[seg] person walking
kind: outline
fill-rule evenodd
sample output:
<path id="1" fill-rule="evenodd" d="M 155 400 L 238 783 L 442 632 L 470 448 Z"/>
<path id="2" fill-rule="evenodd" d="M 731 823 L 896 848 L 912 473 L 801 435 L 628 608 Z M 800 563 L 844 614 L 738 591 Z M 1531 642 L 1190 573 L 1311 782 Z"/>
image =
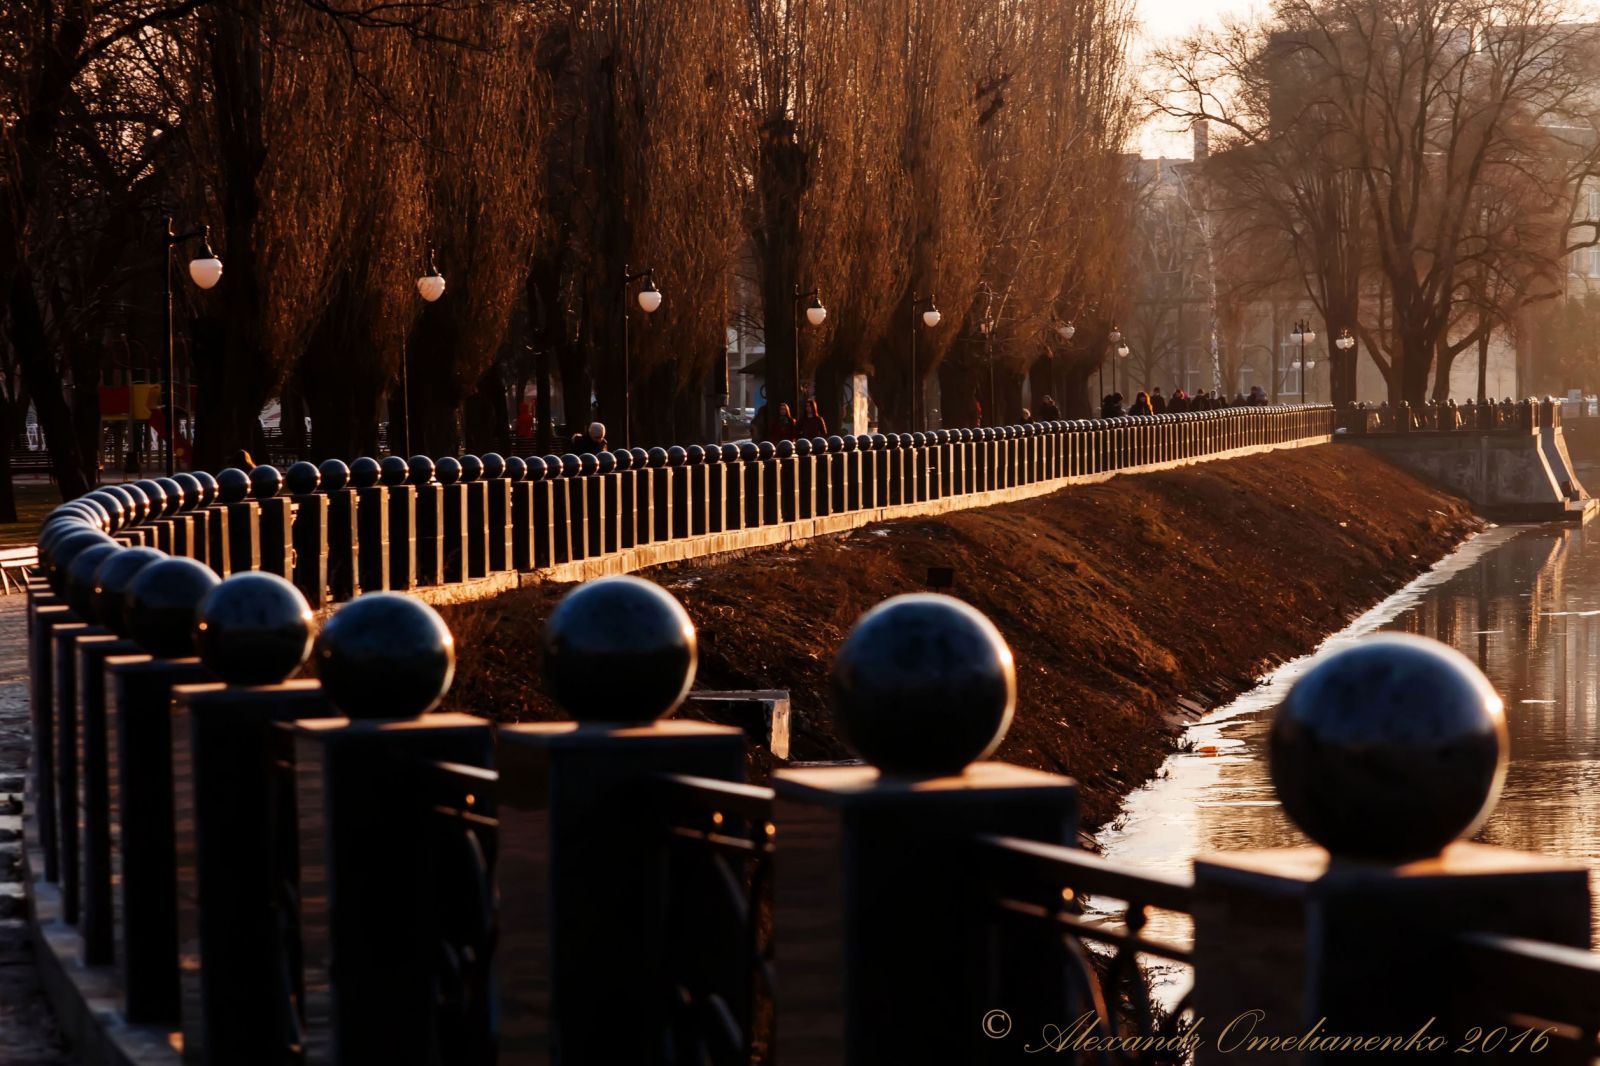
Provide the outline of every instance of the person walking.
<path id="1" fill-rule="evenodd" d="M 1160 387 L 1158 386 L 1153 389 L 1150 397 L 1150 401 L 1152 409 L 1155 414 L 1163 414 L 1168 413 L 1168 404 L 1167 399 L 1163 395 Z"/>
<path id="2" fill-rule="evenodd" d="M 1040 421 L 1059 421 L 1061 417 L 1059 409 L 1051 395 L 1044 396 L 1040 405 L 1039 415 Z"/>
<path id="3" fill-rule="evenodd" d="M 797 435 L 804 438 L 828 437 L 827 424 L 820 414 L 819 408 L 815 398 L 808 398 L 805 402 L 803 415 L 798 424 Z"/>
<path id="4" fill-rule="evenodd" d="M 797 426 L 787 403 L 781 402 L 777 406 L 776 413 L 770 422 L 768 439 L 772 441 L 791 440 L 795 438 Z"/>
<path id="5" fill-rule="evenodd" d="M 1133 404 L 1128 413 L 1133 416 L 1146 416 L 1154 414 L 1150 396 L 1145 391 L 1140 391 L 1137 395 Z"/>

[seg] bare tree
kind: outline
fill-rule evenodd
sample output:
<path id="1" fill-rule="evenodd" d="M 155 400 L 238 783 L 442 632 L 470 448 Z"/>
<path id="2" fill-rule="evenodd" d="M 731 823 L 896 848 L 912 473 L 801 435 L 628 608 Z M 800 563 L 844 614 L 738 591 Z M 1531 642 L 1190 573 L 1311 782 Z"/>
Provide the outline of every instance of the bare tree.
<path id="1" fill-rule="evenodd" d="M 1353 238 L 1366 240 L 1382 297 L 1377 318 L 1356 323 L 1372 357 L 1390 383 L 1390 399 L 1422 402 L 1436 358 L 1445 367 L 1495 315 L 1457 333 L 1458 303 L 1479 263 L 1517 259 L 1522 277 L 1554 276 L 1573 241 L 1559 238 L 1512 248 L 1503 236 L 1528 231 L 1570 204 L 1576 187 L 1595 170 L 1595 115 L 1586 95 L 1594 42 L 1592 30 L 1569 22 L 1553 0 L 1514 0 L 1510 4 L 1459 0 L 1406 4 L 1393 0 L 1279 0 L 1270 25 L 1199 36 L 1166 56 L 1173 78 L 1167 111 L 1217 122 L 1233 132 L 1240 150 L 1229 165 L 1248 175 L 1294 243 L 1331 333 L 1356 321 L 1364 258 Z M 1481 208 L 1491 188 L 1505 205 L 1516 204 L 1520 220 L 1490 219 Z M 1354 366 L 1341 364 L 1339 393 L 1348 396 Z"/>

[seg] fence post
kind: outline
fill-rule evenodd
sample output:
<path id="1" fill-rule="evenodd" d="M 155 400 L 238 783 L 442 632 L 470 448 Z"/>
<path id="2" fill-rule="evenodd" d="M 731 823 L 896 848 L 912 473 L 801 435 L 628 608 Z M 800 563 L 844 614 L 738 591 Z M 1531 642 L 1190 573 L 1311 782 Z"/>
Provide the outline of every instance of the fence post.
<path id="1" fill-rule="evenodd" d="M 113 958 L 111 831 L 109 810 L 105 663 L 110 656 L 139 654 L 140 647 L 128 637 L 124 613 L 127 590 L 141 569 L 166 558 L 153 548 L 135 548 L 106 555 L 91 579 L 92 613 L 106 635 L 85 637 L 79 641 L 76 720 L 78 759 L 78 809 L 80 821 L 78 868 L 78 922 L 83 962 L 90 965 L 104 965 Z"/>
<path id="2" fill-rule="evenodd" d="M 435 476 L 442 488 L 442 506 L 440 526 L 440 551 L 443 583 L 461 583 L 468 577 L 468 486 L 463 480 L 465 472 L 462 462 L 452 456 L 445 455 L 435 461 Z"/>
<path id="3" fill-rule="evenodd" d="M 724 484 L 727 471 L 722 459 L 722 447 L 718 444 L 713 443 L 703 446 L 703 461 L 705 473 L 705 503 L 704 532 L 713 534 L 722 532 L 726 509 Z"/>
<path id="4" fill-rule="evenodd" d="M 779 770 L 775 775 L 775 960 L 782 982 L 778 1004 L 776 1060 L 790 1066 L 858 1066 L 894 1062 L 980 1062 L 996 1051 L 981 1025 L 986 1011 L 1007 1006 L 983 1001 L 990 977 L 989 915 L 980 871 L 970 859 L 973 835 L 993 832 L 1064 844 L 1073 840 L 1077 786 L 1068 778 L 985 760 L 1006 731 L 1016 697 L 1011 652 L 984 616 L 950 597 L 921 594 L 892 598 L 862 617 L 839 652 L 833 671 L 835 716 L 868 765 Z M 1049 999 L 1051 977 L 1041 973 L 1040 999 Z"/>
<path id="5" fill-rule="evenodd" d="M 606 553 L 604 482 L 600 478 L 601 464 L 598 454 L 584 453 L 579 456 L 579 477 L 577 488 L 581 503 L 579 507 L 583 516 L 586 556 L 596 559 Z"/>
<path id="6" fill-rule="evenodd" d="M 390 536 L 390 489 L 379 483 L 383 471 L 378 462 L 368 456 L 355 459 L 349 469 L 346 496 L 337 499 L 330 515 L 330 539 L 339 546 L 336 556 L 345 554 L 344 539 L 348 525 L 352 543 L 349 550 L 354 572 L 347 585 L 343 572 L 344 563 L 340 560 L 337 579 L 329 578 L 335 599 L 349 599 L 363 591 L 385 591 L 389 588 Z"/>
<path id="7" fill-rule="evenodd" d="M 1237 852 L 1195 862 L 1195 1011 L 1219 1024 L 1257 1010 L 1254 1035 L 1298 1035 L 1315 1025 L 1325 1034 L 1442 1039 L 1436 1050 L 1448 1054 L 1482 1018 L 1462 1017 L 1465 974 L 1455 937 L 1468 932 L 1495 932 L 1587 948 L 1591 913 L 1587 870 L 1577 864 L 1465 841 L 1492 809 L 1505 774 L 1507 739 L 1501 701 L 1486 678 L 1459 652 L 1422 638 L 1386 634 L 1326 656 L 1301 677 L 1278 710 L 1269 739 L 1272 778 L 1285 812 L 1319 847 Z M 1202 1046 L 1196 1063 L 1225 1062 L 1236 1047 L 1219 1032 Z"/>
<path id="8" fill-rule="evenodd" d="M 509 566 L 513 570 L 521 572 L 529 571 L 542 564 L 535 561 L 534 506 L 534 481 L 530 480 L 530 462 L 517 456 L 506 459 L 506 476 L 509 483 L 509 498 L 507 504 L 507 514 L 510 542 Z"/>
<path id="9" fill-rule="evenodd" d="M 768 482 L 772 492 L 772 501 L 768 509 L 774 523 L 794 522 L 798 516 L 798 462 L 793 441 L 786 439 L 775 444 L 773 457 L 766 461 Z"/>
<path id="10" fill-rule="evenodd" d="M 153 545 L 167 555 L 172 554 L 173 538 L 172 524 L 167 516 L 168 496 L 158 479 L 145 479 L 136 483 L 148 501 L 148 508 L 144 523 L 146 527 L 154 536 Z"/>
<path id="11" fill-rule="evenodd" d="M 294 757 L 288 734 L 274 728 L 275 722 L 332 714 L 319 684 L 311 680 L 284 681 L 310 654 L 313 614 L 300 589 L 270 574 L 238 574 L 213 589 L 199 607 L 198 643 L 202 663 L 224 683 L 180 685 L 173 690 L 172 748 L 184 1053 L 187 1061 L 216 1066 L 277 1066 L 297 1059 L 303 1022 L 293 904 L 297 881 L 293 797 L 287 778 Z"/>
<path id="12" fill-rule="evenodd" d="M 873 463 L 873 506 L 880 508 L 888 506 L 891 502 L 889 489 L 890 467 L 894 459 L 894 453 L 890 450 L 893 446 L 885 433 L 878 433 L 871 436 L 872 448 L 869 454 Z"/>
<path id="13" fill-rule="evenodd" d="M 618 543 L 620 549 L 629 549 L 648 541 L 639 539 L 641 527 L 648 527 L 639 510 L 643 502 L 641 486 L 644 474 L 630 449 L 619 448 L 614 451 L 616 475 L 616 504 L 618 515 Z"/>
<path id="14" fill-rule="evenodd" d="M 318 466 L 320 488 L 327 498 L 327 540 L 326 587 L 332 601 L 341 602 L 354 598 L 362 587 L 362 554 L 360 550 L 359 490 L 351 486 L 351 468 L 339 459 L 328 459 Z M 373 462 L 369 471 L 374 480 L 379 470 Z M 369 553 L 378 550 L 375 545 L 369 548 Z"/>
<path id="15" fill-rule="evenodd" d="M 484 578 L 488 575 L 490 568 L 490 542 L 493 535 L 489 511 L 489 484 L 486 480 L 485 464 L 482 458 L 468 453 L 461 458 L 462 476 L 462 489 L 465 500 L 466 515 L 463 532 L 462 562 L 464 579 Z"/>
<path id="16" fill-rule="evenodd" d="M 416 586 L 434 586 L 442 583 L 444 575 L 443 537 L 444 503 L 443 486 L 435 481 L 435 464 L 430 457 L 418 454 L 407 461 L 407 483 L 414 496 L 415 531 L 414 546 Z"/>
<path id="17" fill-rule="evenodd" d="M 671 533 L 674 540 L 688 538 L 692 529 L 692 495 L 688 464 L 688 450 L 682 446 L 675 445 L 668 448 L 666 474 L 671 486 L 670 496 L 672 512 Z"/>
<path id="18" fill-rule="evenodd" d="M 623 546 L 623 515 L 620 497 L 621 475 L 617 473 L 618 455 L 608 450 L 597 454 L 597 472 L 592 479 L 596 484 L 591 494 L 597 494 L 599 502 L 600 546 L 603 552 L 608 554 L 618 552 Z"/>
<path id="19" fill-rule="evenodd" d="M 128 633 L 150 654 L 107 657 L 104 666 L 113 738 L 106 748 L 110 817 L 115 828 L 111 876 L 121 895 L 113 924 L 123 1018 L 130 1023 L 174 1024 L 180 1020 L 180 1006 L 170 699 L 175 686 L 211 680 L 209 672 L 194 654 L 195 625 L 200 604 L 219 581 L 214 573 L 189 559 L 170 558 L 141 567 L 128 588 L 124 619 Z"/>
<path id="20" fill-rule="evenodd" d="M 320 469 L 308 462 L 296 462 L 285 473 L 285 482 L 293 508 L 291 536 L 293 567 L 290 577 L 313 606 L 320 609 L 328 603 L 329 539 L 330 498 L 318 491 L 321 480 Z"/>
<path id="21" fill-rule="evenodd" d="M 919 501 L 937 500 L 941 495 L 941 479 L 940 470 L 945 452 L 938 437 L 944 430 L 931 430 L 912 435 L 917 447 L 918 460 L 916 465 L 917 477 L 917 497 Z"/>
<path id="22" fill-rule="evenodd" d="M 877 468 L 881 461 L 876 434 L 864 433 L 856 436 L 855 441 L 859 467 L 859 509 L 869 510 L 881 505 L 878 493 L 878 483 Z"/>
<path id="23" fill-rule="evenodd" d="M 379 479 L 387 499 L 364 489 L 362 499 L 364 528 L 371 528 L 378 520 L 370 514 L 370 509 L 381 506 L 386 509 L 388 548 L 380 563 L 385 569 L 386 589 L 404 591 L 415 587 L 417 575 L 416 531 L 417 527 L 416 489 L 408 481 L 410 474 L 408 460 L 392 455 L 384 458 L 380 464 Z"/>
<path id="24" fill-rule="evenodd" d="M 655 542 L 666 542 L 673 538 L 676 525 L 676 517 L 673 511 L 673 487 L 674 475 L 668 466 L 669 454 L 664 448 L 654 447 L 646 451 L 646 461 L 651 474 L 653 524 L 651 534 Z"/>
<path id="25" fill-rule="evenodd" d="M 700 445 L 691 445 L 685 449 L 686 456 L 683 474 L 686 484 L 685 490 L 690 500 L 690 518 L 688 522 L 688 530 L 692 536 L 704 536 L 707 532 L 706 513 L 709 496 L 709 481 L 706 474 L 706 449 Z"/>
<path id="26" fill-rule="evenodd" d="M 511 486 L 525 473 L 526 467 L 519 459 L 515 467 L 498 453 L 490 452 L 482 457 L 487 502 L 486 523 L 488 534 L 488 553 L 486 565 L 488 572 L 502 572 L 512 569 L 511 556 Z"/>
<path id="27" fill-rule="evenodd" d="M 566 482 L 566 465 L 563 457 L 551 454 L 544 457 L 545 471 L 544 477 L 550 486 L 550 511 L 552 527 L 551 559 L 552 565 L 566 563 L 574 558 L 571 525 L 569 514 L 569 492 Z"/>
<path id="28" fill-rule="evenodd" d="M 446 692 L 455 666 L 451 634 L 436 613 L 413 597 L 381 592 L 360 597 L 335 613 L 319 635 L 314 653 L 324 694 L 343 716 L 303 719 L 279 726 L 292 736 L 300 870 L 299 917 L 304 953 L 308 1064 L 424 1066 L 444 1061 L 476 1066 L 492 1061 L 493 876 L 491 726 L 485 719 L 458 713 L 427 713 Z M 438 763 L 456 764 L 465 787 L 446 802 L 465 836 L 442 842 L 457 845 L 441 853 L 431 827 L 443 800 L 429 784 L 442 770 Z"/>
<path id="29" fill-rule="evenodd" d="M 813 441 L 809 438 L 801 437 L 794 441 L 794 491 L 797 500 L 795 518 L 806 521 L 818 515 L 817 471 L 820 463 L 814 453 Z"/>
<path id="30" fill-rule="evenodd" d="M 891 433 L 884 436 L 884 446 L 885 450 L 881 457 L 884 468 L 882 479 L 884 490 L 881 502 L 888 505 L 898 505 L 908 502 L 905 472 L 905 461 L 909 451 L 910 434 Z"/>
<path id="31" fill-rule="evenodd" d="M 260 512 L 258 503 L 250 497 L 250 477 L 243 471 L 236 468 L 227 468 L 217 475 L 219 504 L 226 513 L 226 520 L 223 524 L 227 538 L 224 550 L 229 572 L 236 572 L 259 569 L 261 561 Z M 152 547 L 147 538 L 143 543 Z"/>
<path id="32" fill-rule="evenodd" d="M 624 512 L 634 524 L 634 544 L 647 545 L 654 541 L 655 523 L 653 512 L 655 493 L 653 482 L 655 472 L 650 469 L 648 453 L 642 448 L 630 449 L 630 469 L 634 475 L 634 497 L 633 508 Z"/>
<path id="33" fill-rule="evenodd" d="M 843 514 L 849 509 L 849 496 L 845 437 L 835 434 L 825 438 L 827 446 L 826 453 L 828 493 L 829 493 L 828 510 L 830 514 Z"/>
<path id="34" fill-rule="evenodd" d="M 680 704 L 692 683 L 696 658 L 695 629 L 681 606 L 666 591 L 635 577 L 614 577 L 587 582 L 566 597 L 550 617 L 541 640 L 546 687 L 575 721 L 505 725 L 498 733 L 502 940 L 498 955 L 503 1011 L 501 1042 L 502 1062 L 665 1064 L 669 1000 L 665 953 L 668 931 L 658 902 L 667 826 L 652 797 L 656 775 L 675 772 L 739 781 L 743 779 L 745 738 L 737 728 L 663 718 Z"/>
<path id="35" fill-rule="evenodd" d="M 275 467 L 263 465 L 253 468 L 249 473 L 251 493 L 260 510 L 261 569 L 288 579 L 293 573 L 294 549 L 292 536 L 293 528 L 294 502 L 280 493 L 283 487 L 283 475 Z"/>
<path id="36" fill-rule="evenodd" d="M 173 525 L 173 554 L 194 559 L 204 563 L 204 550 L 196 533 L 195 518 L 192 512 L 199 501 L 198 484 L 187 472 L 161 479 L 164 488 L 168 493 L 168 512 Z"/>

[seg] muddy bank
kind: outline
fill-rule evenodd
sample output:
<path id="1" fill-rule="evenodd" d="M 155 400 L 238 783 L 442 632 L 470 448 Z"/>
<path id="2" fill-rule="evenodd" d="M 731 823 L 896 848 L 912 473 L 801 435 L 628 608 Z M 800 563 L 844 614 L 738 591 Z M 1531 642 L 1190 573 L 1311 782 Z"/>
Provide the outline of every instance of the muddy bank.
<path id="1" fill-rule="evenodd" d="M 1156 771 L 1186 715 L 1230 698 L 1279 661 L 1305 653 L 1351 618 L 1425 569 L 1478 526 L 1464 502 L 1426 487 L 1359 449 L 1330 445 L 1202 465 L 1169 473 L 1127 476 L 1017 504 L 870 527 L 827 540 L 730 559 L 659 568 L 645 573 L 681 598 L 700 631 L 699 687 L 778 688 L 792 692 L 795 759 L 847 757 L 826 710 L 826 683 L 833 652 L 859 614 L 892 594 L 924 589 L 930 567 L 953 567 L 955 594 L 989 615 L 1013 647 L 1020 681 L 1017 715 L 999 757 L 1073 775 L 1082 782 L 1085 825 L 1095 826 L 1114 814 L 1121 797 Z M 444 611 L 458 641 L 459 673 L 446 705 L 507 720 L 548 718 L 558 713 L 538 681 L 537 630 L 566 587 L 551 584 Z"/>

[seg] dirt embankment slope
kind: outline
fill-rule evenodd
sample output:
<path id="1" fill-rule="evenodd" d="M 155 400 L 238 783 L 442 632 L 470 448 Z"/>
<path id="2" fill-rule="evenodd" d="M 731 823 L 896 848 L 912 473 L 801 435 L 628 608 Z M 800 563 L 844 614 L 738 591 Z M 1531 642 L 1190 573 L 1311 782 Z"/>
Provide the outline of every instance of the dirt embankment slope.
<path id="1" fill-rule="evenodd" d="M 796 759 L 845 757 L 827 708 L 827 677 L 833 653 L 858 615 L 888 596 L 924 588 L 930 567 L 954 567 L 954 593 L 991 617 L 1014 650 L 1019 678 L 1018 714 L 998 755 L 1008 760 L 1072 774 L 1083 784 L 1084 822 L 1093 827 L 1113 815 L 1122 796 L 1157 770 L 1186 712 L 1179 699 L 1210 705 L 1245 689 L 1272 664 L 1302 653 L 1428 566 L 1479 525 L 1464 502 L 1424 486 L 1360 449 L 1331 446 L 1274 453 L 1072 488 L 1027 502 L 876 526 L 800 546 L 647 572 L 684 602 L 700 633 L 699 688 L 784 688 L 792 691 Z M 547 718 L 557 713 L 538 680 L 537 631 L 567 586 L 549 585 L 444 612 L 458 639 L 459 671 L 448 705 L 506 720 Z"/>

